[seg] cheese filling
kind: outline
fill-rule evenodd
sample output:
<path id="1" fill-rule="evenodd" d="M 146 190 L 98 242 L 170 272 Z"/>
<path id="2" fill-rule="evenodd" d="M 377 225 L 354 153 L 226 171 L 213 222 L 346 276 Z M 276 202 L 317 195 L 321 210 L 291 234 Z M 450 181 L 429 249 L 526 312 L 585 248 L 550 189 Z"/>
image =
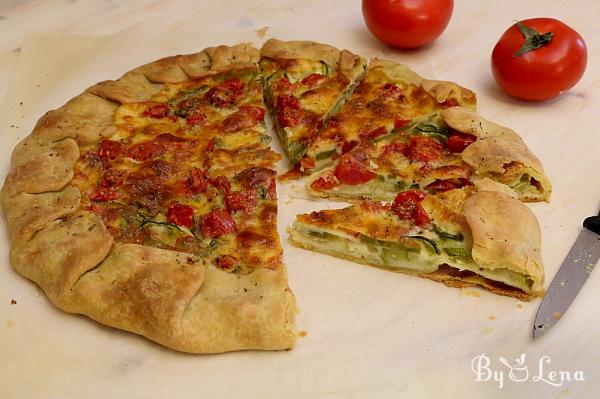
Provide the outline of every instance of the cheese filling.
<path id="1" fill-rule="evenodd" d="M 320 252 L 388 269 L 415 274 L 425 274 L 435 272 L 441 265 L 448 265 L 457 269 L 469 271 L 490 280 L 496 281 L 522 290 L 527 293 L 532 293 L 533 280 L 528 276 L 505 268 L 487 269 L 479 267 L 472 259 L 470 251 L 465 242 L 457 239 L 444 239 L 434 232 L 425 231 L 418 235 L 404 237 L 398 241 L 388 241 L 380 240 L 360 234 L 354 235 L 331 229 L 322 228 L 308 225 L 296 221 L 290 231 L 290 238 L 299 244 Z"/>

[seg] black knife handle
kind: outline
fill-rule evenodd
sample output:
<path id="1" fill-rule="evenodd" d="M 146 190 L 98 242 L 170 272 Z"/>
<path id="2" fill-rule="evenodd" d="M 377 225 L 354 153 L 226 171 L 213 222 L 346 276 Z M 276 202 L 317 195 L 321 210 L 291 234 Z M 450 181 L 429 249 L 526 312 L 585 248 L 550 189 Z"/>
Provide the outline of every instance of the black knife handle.
<path id="1" fill-rule="evenodd" d="M 585 219 L 583 223 L 583 227 L 595 233 L 600 235 L 600 216 L 593 216 Z"/>

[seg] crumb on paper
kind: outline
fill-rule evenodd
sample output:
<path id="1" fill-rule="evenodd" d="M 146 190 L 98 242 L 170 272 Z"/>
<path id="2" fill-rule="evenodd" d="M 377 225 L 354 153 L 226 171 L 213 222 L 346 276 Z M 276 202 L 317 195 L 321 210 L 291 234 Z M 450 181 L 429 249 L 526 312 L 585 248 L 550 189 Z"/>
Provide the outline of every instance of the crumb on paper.
<path id="1" fill-rule="evenodd" d="M 517 303 L 517 307 L 520 309 L 523 309 L 523 305 L 519 303 L 518 305 Z"/>
<path id="2" fill-rule="evenodd" d="M 461 291 L 462 295 L 476 297 L 480 297 L 480 293 L 478 291 L 470 289 L 464 289 Z"/>
<path id="3" fill-rule="evenodd" d="M 269 28 L 269 26 L 265 26 L 263 27 L 255 30 L 255 31 L 258 37 L 262 39 L 265 35 Z"/>
<path id="4" fill-rule="evenodd" d="M 560 396 L 558 397 L 565 397 L 570 395 L 571 393 L 571 391 L 569 387 L 568 387 L 564 389 L 560 392 Z"/>
<path id="5" fill-rule="evenodd" d="M 553 312 L 552 315 L 553 318 L 557 320 L 560 319 L 561 315 L 561 313 L 559 312 Z"/>
<path id="6" fill-rule="evenodd" d="M 5 324 L 6 328 L 11 327 L 14 325 L 14 321 L 10 319 L 6 319 Z"/>
<path id="7" fill-rule="evenodd" d="M 14 299 L 11 299 L 10 304 L 12 305 L 16 305 L 17 303 L 18 302 Z"/>
<path id="8" fill-rule="evenodd" d="M 487 327 L 483 329 L 483 333 L 486 335 L 491 335 L 493 332 L 493 328 L 489 327 Z"/>
<path id="9" fill-rule="evenodd" d="M 306 337 L 307 335 L 308 334 L 306 330 L 302 330 L 299 332 L 299 336 L 302 337 Z"/>
<path id="10" fill-rule="evenodd" d="M 487 319 L 491 320 L 495 320 L 497 318 L 493 315 L 491 315 L 487 317 L 489 318 Z"/>

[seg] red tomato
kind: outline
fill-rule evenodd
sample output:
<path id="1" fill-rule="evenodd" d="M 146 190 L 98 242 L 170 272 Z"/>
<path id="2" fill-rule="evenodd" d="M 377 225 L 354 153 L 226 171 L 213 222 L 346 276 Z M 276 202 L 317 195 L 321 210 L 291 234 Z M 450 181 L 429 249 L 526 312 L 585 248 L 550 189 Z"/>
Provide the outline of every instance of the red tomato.
<path id="1" fill-rule="evenodd" d="M 493 75 L 499 85 L 510 95 L 519 99 L 540 101 L 555 97 L 574 86 L 584 74 L 587 62 L 587 50 L 583 38 L 574 30 L 560 21 L 549 18 L 535 18 L 522 21 L 510 27 L 502 36 L 492 51 L 491 64 Z"/>
<path id="2" fill-rule="evenodd" d="M 387 130 L 384 125 L 370 131 L 360 133 L 361 140 L 365 140 L 374 139 L 387 133 Z"/>
<path id="3" fill-rule="evenodd" d="M 252 127 L 263 121 L 265 113 L 265 108 L 249 105 L 245 105 L 240 107 L 238 111 L 230 115 L 224 119 L 222 131 L 226 133 L 231 133 L 240 131 L 244 129 Z"/>
<path id="4" fill-rule="evenodd" d="M 190 170 L 187 181 L 187 185 L 191 193 L 196 194 L 206 191 L 207 187 L 207 180 L 203 170 L 198 168 L 193 168 L 195 169 Z"/>
<path id="5" fill-rule="evenodd" d="M 129 148 L 128 152 L 128 156 L 138 161 L 144 162 L 151 159 L 161 156 L 165 151 L 164 145 L 156 141 L 147 142 L 136 144 Z"/>
<path id="6" fill-rule="evenodd" d="M 397 85 L 390 83 L 386 83 L 379 89 L 381 90 L 381 94 L 384 98 L 388 98 L 393 100 L 397 100 L 404 99 L 404 95 L 402 89 L 397 86 Z"/>
<path id="7" fill-rule="evenodd" d="M 436 140 L 428 137 L 418 136 L 413 136 L 410 141 L 406 156 L 412 161 L 430 162 L 437 159 L 442 155 L 443 146 Z"/>
<path id="8" fill-rule="evenodd" d="M 216 176 L 218 177 L 209 180 L 212 185 L 222 192 L 225 193 L 229 192 L 231 188 L 231 184 L 228 179 L 224 176 Z"/>
<path id="9" fill-rule="evenodd" d="M 457 132 L 454 132 L 449 136 L 447 144 L 448 148 L 451 152 L 457 153 L 461 153 L 467 146 L 471 144 L 477 140 L 476 136 L 468 134 L 465 134 Z"/>
<path id="10" fill-rule="evenodd" d="M 282 127 L 294 127 L 300 122 L 301 114 L 301 106 L 299 100 L 292 96 L 287 94 L 282 94 L 277 97 L 276 105 L 277 111 L 277 117 L 279 122 Z"/>
<path id="11" fill-rule="evenodd" d="M 202 231 L 205 236 L 211 238 L 226 234 L 232 233 L 237 231 L 237 225 L 228 212 L 221 209 L 214 209 L 202 218 Z"/>
<path id="12" fill-rule="evenodd" d="M 163 118 L 167 116 L 169 111 L 169 107 L 167 104 L 161 103 L 157 103 L 159 104 L 154 104 L 149 106 L 143 113 L 144 116 L 147 116 L 153 118 Z"/>
<path id="13" fill-rule="evenodd" d="M 90 195 L 90 199 L 94 201 L 105 202 L 114 200 L 118 198 L 119 196 L 118 192 L 116 191 L 114 187 L 99 187 Z"/>
<path id="14" fill-rule="evenodd" d="M 417 48 L 429 43 L 439 37 L 449 23 L 453 10 L 453 0 L 362 0 L 362 13 L 369 31 L 380 40 L 391 46 L 399 48 Z"/>
<path id="15" fill-rule="evenodd" d="M 120 156 L 123 152 L 123 146 L 121 142 L 110 140 L 102 140 L 99 146 L 98 156 L 104 159 L 114 159 Z"/>
<path id="16" fill-rule="evenodd" d="M 406 144 L 403 143 L 395 140 L 390 143 L 383 148 L 382 156 L 386 156 L 387 154 L 391 154 L 396 153 L 403 154 L 406 152 L 407 148 Z"/>
<path id="17" fill-rule="evenodd" d="M 346 154 L 347 153 L 356 147 L 359 143 L 358 141 L 354 140 L 347 142 L 344 140 L 342 147 L 342 154 Z"/>
<path id="18" fill-rule="evenodd" d="M 333 175 L 326 175 L 316 180 L 311 184 L 311 188 L 315 189 L 316 190 L 329 190 L 337 186 L 338 182 L 336 180 Z"/>
<path id="19" fill-rule="evenodd" d="M 191 228 L 193 223 L 193 208 L 187 205 L 183 205 L 175 203 L 171 205 L 168 209 L 167 214 L 167 220 L 169 223 L 188 228 Z"/>
<path id="20" fill-rule="evenodd" d="M 392 210 L 400 219 L 411 220 L 419 227 L 426 227 L 430 222 L 428 214 L 422 207 L 420 203 L 426 196 L 425 192 L 414 190 L 400 192 L 392 204 Z"/>
<path id="21" fill-rule="evenodd" d="M 273 91 L 283 93 L 288 92 L 292 92 L 296 90 L 297 86 L 297 84 L 293 84 L 289 81 L 288 77 L 284 75 L 281 79 L 274 84 Z"/>
<path id="22" fill-rule="evenodd" d="M 395 129 L 399 129 L 408 126 L 411 122 L 411 120 L 402 118 L 403 117 L 397 116 L 396 115 L 394 122 L 394 127 Z"/>
<path id="23" fill-rule="evenodd" d="M 244 191 L 230 191 L 225 194 L 224 198 L 227 209 L 231 212 L 235 211 L 240 210 L 244 212 L 251 212 L 256 207 L 257 203 L 256 191 L 252 190 L 248 190 Z"/>
<path id="24" fill-rule="evenodd" d="M 340 182 L 349 185 L 356 185 L 368 182 L 376 177 L 377 175 L 366 168 L 355 156 L 361 154 L 349 154 L 342 157 L 335 169 L 334 173 Z"/>
<path id="25" fill-rule="evenodd" d="M 222 82 L 208 91 L 205 95 L 205 98 L 214 106 L 220 108 L 229 106 L 235 103 L 242 95 L 242 91 L 245 85 L 239 78 L 235 77 Z"/>
<path id="26" fill-rule="evenodd" d="M 457 179 L 449 179 L 439 180 L 439 179 L 432 183 L 426 186 L 426 189 L 437 192 L 442 192 L 451 190 L 469 185 L 469 186 L 473 185 L 468 179 L 464 178 L 459 178 Z"/>
<path id="27" fill-rule="evenodd" d="M 196 111 L 187 115 L 185 119 L 187 125 L 196 126 L 194 125 L 199 125 L 203 124 L 206 120 L 206 115 Z"/>
<path id="28" fill-rule="evenodd" d="M 458 101 L 459 100 L 457 100 L 453 98 L 449 98 L 440 104 L 441 107 L 445 109 L 446 108 L 448 108 L 460 105 Z"/>
<path id="29" fill-rule="evenodd" d="M 317 83 L 322 79 L 324 78 L 324 75 L 313 73 L 308 75 L 301 80 L 301 83 L 309 86 L 313 86 Z"/>
<path id="30" fill-rule="evenodd" d="M 303 171 L 312 169 L 315 167 L 315 163 L 314 159 L 310 158 L 307 155 L 300 160 L 300 167 Z"/>

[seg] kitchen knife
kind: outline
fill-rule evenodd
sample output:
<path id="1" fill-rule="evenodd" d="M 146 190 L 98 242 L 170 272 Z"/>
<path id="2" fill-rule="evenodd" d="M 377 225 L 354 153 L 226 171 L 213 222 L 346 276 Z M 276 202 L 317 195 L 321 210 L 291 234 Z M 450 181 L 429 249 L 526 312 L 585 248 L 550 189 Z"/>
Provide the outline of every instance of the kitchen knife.
<path id="1" fill-rule="evenodd" d="M 548 331 L 560 318 L 567 310 L 581 289 L 600 258 L 600 215 L 586 218 L 583 223 L 584 227 L 551 283 L 539 307 L 533 326 L 533 338 L 539 337 Z"/>

